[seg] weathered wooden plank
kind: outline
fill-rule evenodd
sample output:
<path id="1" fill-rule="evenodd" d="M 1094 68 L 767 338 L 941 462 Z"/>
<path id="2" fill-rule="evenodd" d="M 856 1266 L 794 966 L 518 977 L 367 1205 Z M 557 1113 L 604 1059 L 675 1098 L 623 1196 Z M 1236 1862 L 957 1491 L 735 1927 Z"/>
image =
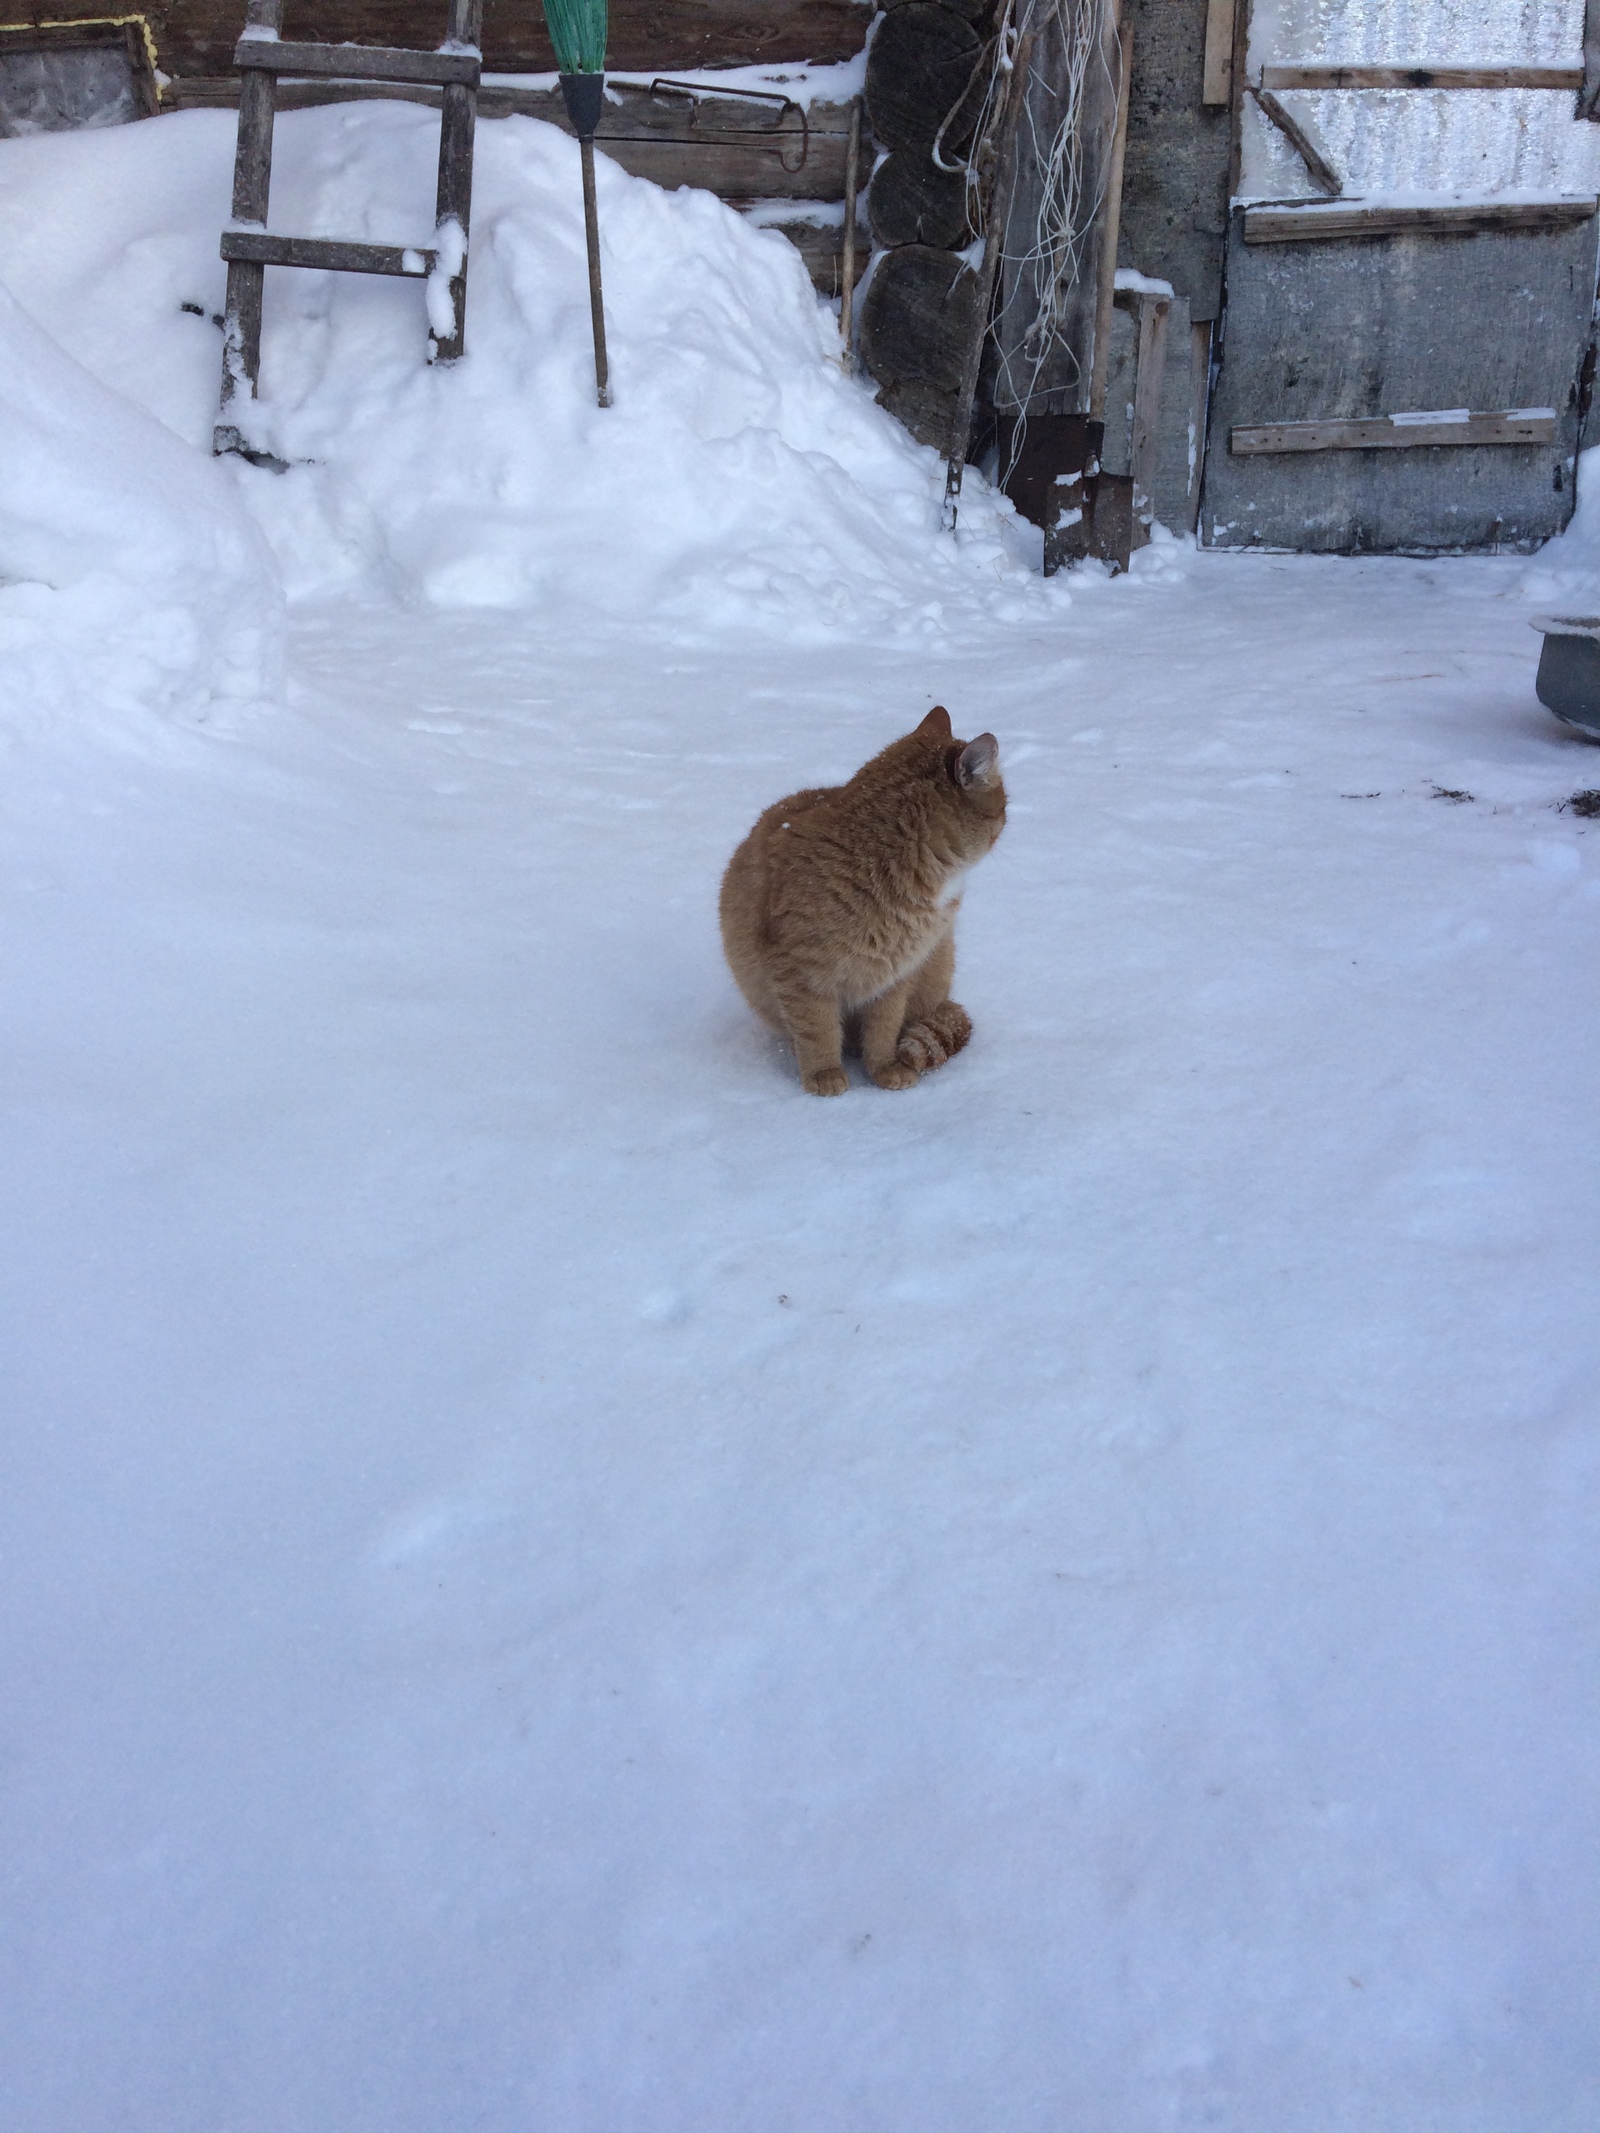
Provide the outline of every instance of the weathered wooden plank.
<path id="1" fill-rule="evenodd" d="M 1397 234 L 1387 241 L 1251 247 L 1243 243 L 1237 214 L 1228 259 L 1228 329 L 1209 427 L 1215 443 L 1205 463 L 1202 536 L 1208 547 L 1266 546 L 1315 552 L 1449 552 L 1495 547 L 1526 550 L 1559 531 L 1571 513 L 1579 418 L 1577 378 L 1590 333 L 1598 220 L 1543 232 L 1497 230 L 1440 241 L 1425 231 Z M 1551 438 L 1522 446 L 1454 442 L 1461 430 L 1452 424 L 1432 449 L 1361 448 L 1274 453 L 1230 452 L 1228 440 L 1238 430 L 1296 423 L 1370 422 L 1373 408 L 1554 414 Z M 1426 425 L 1393 427 L 1426 438 Z"/>
<path id="2" fill-rule="evenodd" d="M 842 221 L 821 223 L 798 217 L 791 220 L 772 219 L 770 208 L 761 217 L 758 226 L 781 235 L 797 249 L 818 293 L 830 299 L 842 299 L 844 286 L 847 224 Z M 867 251 L 858 240 L 850 263 L 852 292 L 864 274 L 868 263 Z"/>
<path id="3" fill-rule="evenodd" d="M 1295 148 L 1314 184 L 1326 195 L 1336 198 L 1342 191 L 1342 180 L 1330 160 L 1325 143 L 1309 119 L 1291 112 L 1271 89 L 1263 87 L 1252 92 L 1262 112 Z"/>
<path id="4" fill-rule="evenodd" d="M 797 171 L 788 164 L 782 147 L 767 137 L 751 135 L 723 142 L 679 142 L 599 135 L 596 146 L 626 171 L 669 188 L 688 185 L 711 191 L 726 200 L 761 198 L 832 201 L 843 197 L 848 136 L 826 137 L 820 144 L 814 142 L 805 167 Z"/>
<path id="5" fill-rule="evenodd" d="M 1118 32 L 1117 103 L 1102 206 L 1095 280 L 1096 300 L 1088 408 L 1091 417 L 1104 420 L 1118 249 L 1121 220 L 1124 164 L 1130 107 L 1134 50 L 1132 21 L 1122 21 Z"/>
<path id="6" fill-rule="evenodd" d="M 874 10 L 865 0 L 659 0 L 610 0 L 607 66 L 614 70 L 676 69 L 808 61 L 821 64 L 849 59 L 862 49 Z M 296 40 L 359 43 L 427 50 L 440 43 L 440 0 L 285 0 L 285 35 Z M 164 72 L 174 76 L 220 76 L 230 66 L 242 11 L 238 0 L 149 0 L 146 9 Z M 529 0 L 486 0 L 482 45 L 486 69 L 504 73 L 554 73 L 557 67 L 540 8 Z M 50 16 L 104 16 L 105 0 L 51 0 Z"/>
<path id="7" fill-rule="evenodd" d="M 734 201 L 762 198 L 837 200 L 843 197 L 849 138 L 849 104 L 816 104 L 804 117 L 791 105 L 779 127 L 764 117 L 750 125 L 752 106 L 742 98 L 716 96 L 702 101 L 698 119 L 680 102 L 651 99 L 649 90 L 617 86 L 618 102 L 610 102 L 609 98 L 597 134 L 597 147 L 625 169 L 667 187 L 693 185 Z M 442 91 L 422 84 L 279 82 L 277 109 L 289 111 L 347 101 L 400 100 L 440 108 Z M 477 92 L 480 118 L 538 117 L 572 134 L 560 91 L 515 89 L 490 85 Z M 237 78 L 210 78 L 175 84 L 167 100 L 172 108 L 226 107 L 238 100 Z"/>
<path id="8" fill-rule="evenodd" d="M 1205 397 L 1208 383 L 1210 327 L 1192 324 L 1184 298 L 1175 296 L 1171 301 L 1154 474 L 1150 493 L 1153 518 L 1176 533 L 1192 533 L 1194 526 L 1204 434 Z"/>
<path id="9" fill-rule="evenodd" d="M 844 367 L 848 373 L 855 368 L 853 317 L 853 296 L 857 280 L 859 183 L 862 104 L 859 98 L 852 100 L 852 122 L 847 151 L 846 186 L 839 264 L 840 332 Z M 815 284 L 817 278 L 816 268 L 807 263 Z"/>
<path id="10" fill-rule="evenodd" d="M 232 402 L 242 394 L 254 399 L 259 378 L 264 286 L 263 264 L 242 258 L 229 262 L 224 309 L 224 344 L 218 420 L 213 437 L 214 451 L 240 450 L 242 442 L 236 422 L 227 420 Z M 275 79 L 265 73 L 246 76 L 241 86 L 232 203 L 233 220 L 264 226 L 268 215 L 275 108 Z M 282 0 L 249 0 L 246 25 L 268 39 L 280 28 Z"/>
<path id="11" fill-rule="evenodd" d="M 754 137 L 780 142 L 792 161 L 823 136 L 848 140 L 852 104 L 817 101 L 804 111 L 780 97 L 756 102 L 746 95 L 695 85 L 693 104 L 665 77 L 658 89 L 607 78 L 605 104 L 596 139 L 648 138 L 695 143 L 741 142 Z M 279 85 L 278 108 L 284 110 L 374 98 L 410 101 L 439 109 L 440 90 L 424 85 L 348 80 L 306 81 L 282 80 Z M 531 116 L 571 130 L 560 88 L 535 88 L 483 82 L 478 91 L 479 117 Z M 172 83 L 167 99 L 170 108 L 214 108 L 238 104 L 239 82 L 236 76 L 190 77 Z"/>
<path id="12" fill-rule="evenodd" d="M 1311 64 L 1263 66 L 1259 87 L 1268 90 L 1579 90 L 1583 80 L 1583 68 L 1550 66 L 1336 66 Z"/>
<path id="13" fill-rule="evenodd" d="M 1230 450 L 1236 455 L 1488 445 L 1542 445 L 1555 441 L 1557 420 L 1554 408 L 1482 412 L 1448 411 L 1431 415 L 1386 416 L 1234 426 L 1230 434 Z"/>
<path id="14" fill-rule="evenodd" d="M 243 38 L 235 48 L 234 63 L 240 70 L 257 69 L 280 75 L 404 83 L 444 84 L 477 82 L 482 66 L 478 58 L 465 53 L 405 50 L 400 48 Z"/>
<path id="15" fill-rule="evenodd" d="M 1133 487 L 1133 546 L 1147 545 L 1154 516 L 1154 499 L 1161 442 L 1160 419 L 1164 394 L 1171 299 L 1141 294 L 1134 297 L 1139 322 L 1130 453 L 1130 471 Z"/>
<path id="16" fill-rule="evenodd" d="M 1550 231 L 1574 226 L 1590 219 L 1597 209 L 1594 196 L 1537 201 L 1503 200 L 1474 203 L 1410 206 L 1352 203 L 1333 206 L 1250 208 L 1243 215 L 1243 238 L 1246 246 L 1380 238 L 1399 234 L 1468 235 L 1501 231 Z"/>
<path id="17" fill-rule="evenodd" d="M 1201 101 L 1205 107 L 1224 108 L 1230 104 L 1232 94 L 1234 23 L 1236 0 L 1207 0 L 1205 25 Z"/>
<path id="18" fill-rule="evenodd" d="M 421 247 L 403 247 L 317 238 L 300 238 L 253 231 L 228 230 L 221 237 L 221 255 L 225 260 L 263 267 L 270 265 L 423 279 L 431 272 L 436 261 L 435 251 Z"/>
<path id="19" fill-rule="evenodd" d="M 454 362 L 465 353 L 464 332 L 477 96 L 475 78 L 449 82 L 443 87 L 436 208 L 436 227 L 439 251 L 450 272 L 448 290 L 453 316 L 453 326 L 444 330 L 430 313 L 430 360 L 441 363 Z M 482 0 L 450 0 L 450 42 L 470 49 L 477 47 L 482 22 Z"/>

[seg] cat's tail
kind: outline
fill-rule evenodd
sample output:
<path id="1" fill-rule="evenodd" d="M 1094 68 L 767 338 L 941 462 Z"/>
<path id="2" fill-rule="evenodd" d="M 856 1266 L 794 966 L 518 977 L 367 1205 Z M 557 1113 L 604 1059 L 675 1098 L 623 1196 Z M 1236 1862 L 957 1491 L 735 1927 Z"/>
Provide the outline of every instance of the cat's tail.
<path id="1" fill-rule="evenodd" d="M 922 1018 L 906 1027 L 900 1035 L 896 1053 L 899 1063 L 921 1073 L 929 1072 L 945 1063 L 968 1043 L 972 1034 L 972 1021 L 965 1009 L 953 1000 L 946 1000 Z"/>

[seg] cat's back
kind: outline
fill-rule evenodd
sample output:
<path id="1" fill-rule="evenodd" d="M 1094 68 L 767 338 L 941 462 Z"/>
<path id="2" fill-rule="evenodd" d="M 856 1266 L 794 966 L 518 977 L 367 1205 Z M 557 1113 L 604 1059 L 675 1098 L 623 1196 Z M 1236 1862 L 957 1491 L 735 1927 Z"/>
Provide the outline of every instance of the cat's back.
<path id="1" fill-rule="evenodd" d="M 791 869 L 793 826 L 804 817 L 815 817 L 843 788 L 806 788 L 766 808 L 732 857 L 724 874 L 720 896 L 720 921 L 726 955 L 743 992 L 760 1013 L 770 1013 L 765 975 L 766 951 L 770 944 L 774 893 Z"/>

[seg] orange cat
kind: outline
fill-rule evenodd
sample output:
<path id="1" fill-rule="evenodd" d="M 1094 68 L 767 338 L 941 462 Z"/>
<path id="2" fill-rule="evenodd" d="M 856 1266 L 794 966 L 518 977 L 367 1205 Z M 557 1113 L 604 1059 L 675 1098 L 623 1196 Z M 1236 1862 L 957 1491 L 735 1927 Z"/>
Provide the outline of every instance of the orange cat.
<path id="1" fill-rule="evenodd" d="M 952 737 L 949 714 L 941 706 L 862 768 L 845 786 L 802 791 L 765 810 L 730 862 L 722 884 L 720 909 L 725 955 L 751 1007 L 793 1042 L 805 1090 L 817 1095 L 840 1095 L 849 1087 L 841 1058 L 846 1041 L 858 1048 L 871 1079 L 885 1089 L 905 1089 L 963 1047 L 971 1035 L 970 1017 L 948 996 L 955 962 L 952 927 L 965 871 L 992 848 L 1004 825 L 1006 801 L 993 734 L 965 743 Z"/>

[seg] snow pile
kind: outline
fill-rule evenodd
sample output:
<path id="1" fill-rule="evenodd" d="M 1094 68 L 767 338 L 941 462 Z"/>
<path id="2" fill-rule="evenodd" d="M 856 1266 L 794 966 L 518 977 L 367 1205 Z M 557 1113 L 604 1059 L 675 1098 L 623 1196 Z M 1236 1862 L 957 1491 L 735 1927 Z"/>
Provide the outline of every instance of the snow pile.
<path id="1" fill-rule="evenodd" d="M 219 700 L 255 697 L 273 684 L 281 597 L 271 557 L 221 470 L 80 368 L 0 284 L 0 425 L 7 441 L 0 459 L 0 732 L 51 719 L 143 707 L 206 717 Z"/>
<path id="2" fill-rule="evenodd" d="M 598 177 L 614 407 L 595 407 L 577 144 L 546 124 L 514 118 L 479 127 L 465 362 L 429 369 L 423 291 L 411 282 L 274 270 L 268 277 L 261 400 L 249 413 L 253 441 L 291 464 L 288 474 L 242 473 L 242 485 L 297 595 L 356 593 L 452 607 L 546 609 L 559 621 L 650 614 L 693 636 L 750 626 L 803 639 L 842 628 L 923 630 L 965 614 L 1052 611 L 1069 596 L 1036 576 L 1037 537 L 974 476 L 957 542 L 939 533 L 940 461 L 873 405 L 870 385 L 843 375 L 832 309 L 818 302 L 796 251 L 700 191 L 664 192 L 600 159 Z M 216 237 L 226 212 L 234 133 L 228 114 L 190 113 L 93 139 L 3 144 L 11 197 L 0 218 L 40 315 L 60 320 L 85 359 L 202 443 L 215 410 L 222 284 Z M 439 121 L 424 108 L 373 102 L 288 115 L 278 123 L 271 225 L 275 230 L 414 245 L 430 241 Z M 94 211 L 62 216 L 59 187 Z M 109 288 L 119 291 L 119 331 L 107 333 Z"/>
<path id="3" fill-rule="evenodd" d="M 1600 446 L 1580 454 L 1577 470 L 1576 507 L 1566 530 L 1542 549 L 1536 562 L 1522 575 L 1519 591 L 1534 604 L 1570 613 L 1591 615 L 1600 613 Z"/>

